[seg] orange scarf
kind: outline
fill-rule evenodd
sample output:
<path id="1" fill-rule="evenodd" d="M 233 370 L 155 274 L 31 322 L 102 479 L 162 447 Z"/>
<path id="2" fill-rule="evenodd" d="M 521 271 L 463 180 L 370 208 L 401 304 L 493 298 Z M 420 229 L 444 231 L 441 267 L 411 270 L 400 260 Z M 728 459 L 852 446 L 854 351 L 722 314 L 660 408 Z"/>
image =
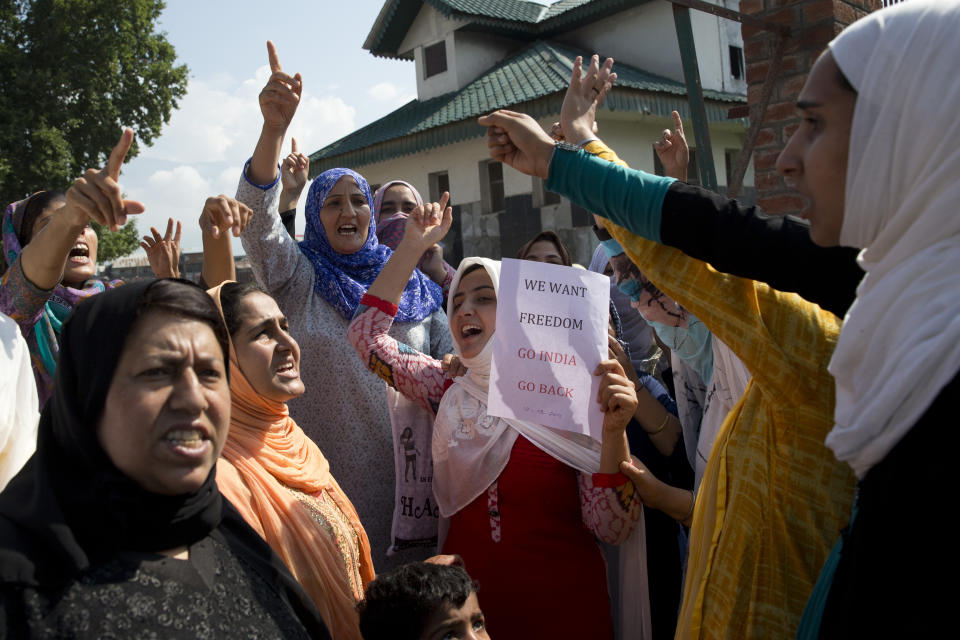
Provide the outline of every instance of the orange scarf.
<path id="1" fill-rule="evenodd" d="M 344 570 L 344 561 L 335 541 L 313 518 L 310 511 L 290 492 L 289 487 L 312 496 L 323 489 L 349 521 L 359 541 L 360 574 L 364 588 L 374 577 L 369 541 L 352 504 L 331 475 L 328 462 L 316 445 L 290 417 L 286 404 L 269 400 L 256 393 L 241 371 L 231 341 L 230 364 L 231 418 L 229 435 L 218 463 L 217 482 L 220 491 L 233 504 L 248 523 L 264 538 L 283 561 L 317 606 L 333 637 L 361 640 L 356 609 L 357 601 Z M 220 297 L 221 285 L 209 291 L 222 313 Z"/>

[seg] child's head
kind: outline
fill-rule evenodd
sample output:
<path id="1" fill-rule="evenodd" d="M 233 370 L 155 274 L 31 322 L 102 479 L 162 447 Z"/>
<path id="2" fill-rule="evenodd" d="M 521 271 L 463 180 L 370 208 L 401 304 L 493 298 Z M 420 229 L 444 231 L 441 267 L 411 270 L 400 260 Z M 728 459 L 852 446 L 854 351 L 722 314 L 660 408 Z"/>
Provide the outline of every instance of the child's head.
<path id="1" fill-rule="evenodd" d="M 489 640 L 473 583 L 465 571 L 459 567 L 415 562 L 379 575 L 367 588 L 364 601 L 358 606 L 360 627 L 364 640 L 442 640 L 448 638 L 459 638 L 475 640 Z"/>

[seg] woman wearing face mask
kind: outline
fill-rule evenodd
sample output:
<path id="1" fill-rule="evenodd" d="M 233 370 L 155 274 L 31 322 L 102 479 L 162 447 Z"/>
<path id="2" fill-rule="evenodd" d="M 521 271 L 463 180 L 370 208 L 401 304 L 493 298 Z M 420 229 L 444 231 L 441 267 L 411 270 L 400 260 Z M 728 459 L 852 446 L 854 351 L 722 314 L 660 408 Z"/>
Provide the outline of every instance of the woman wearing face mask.
<path id="1" fill-rule="evenodd" d="M 402 242 L 363 300 L 347 334 L 362 361 L 379 361 L 378 373 L 407 397 L 438 413 L 433 435 L 434 490 L 441 514 L 451 520 L 442 551 L 461 555 L 472 576 L 483 586 L 491 636 L 500 638 L 559 637 L 612 638 L 612 626 L 604 563 L 594 535 L 613 545 L 640 539 L 631 535 L 641 507 L 618 465 L 629 458 L 624 428 L 637 406 L 636 392 L 615 360 L 602 361 L 594 373 L 602 376 L 599 401 L 605 412 L 603 444 L 527 422 L 494 418 L 486 414 L 486 400 L 496 316 L 499 261 L 470 257 L 462 262 L 452 285 L 448 308 L 455 349 L 469 373 L 454 382 L 444 376 L 441 363 L 392 339 L 388 333 L 405 280 L 424 251 L 445 235 L 452 218 L 444 196 L 440 204 L 429 204 L 411 214 Z M 624 576 L 623 595 L 631 613 L 649 625 L 648 610 L 637 603 L 646 600 L 646 576 Z M 638 632 L 643 623 L 632 618 L 626 627 Z M 558 610 L 577 609 L 577 616 L 556 615 Z"/>
<path id="2" fill-rule="evenodd" d="M 377 228 L 377 237 L 379 242 L 395 250 L 403 236 L 406 220 L 412 210 L 423 204 L 422 197 L 412 184 L 399 180 L 393 180 L 382 185 L 373 195 L 373 212 Z M 439 244 L 427 251 L 417 264 L 417 268 L 427 275 L 443 289 L 444 300 L 447 297 L 455 269 L 443 260 L 443 249 Z"/>
<path id="3" fill-rule="evenodd" d="M 290 413 L 324 452 L 346 494 L 350 496 L 370 537 L 373 557 L 382 565 L 427 556 L 427 548 L 435 545 L 436 519 L 432 514 L 418 518 L 402 506 L 411 496 L 420 504 L 431 495 L 429 474 L 409 488 L 395 484 L 396 441 L 392 433 L 413 425 L 423 451 L 429 448 L 431 417 L 387 389 L 367 370 L 368 363 L 358 362 L 343 336 L 364 293 L 385 265 L 391 251 L 377 241 L 367 180 L 349 169 L 331 169 L 317 176 L 311 185 L 306 202 L 306 229 L 303 242 L 296 243 L 285 230 L 277 211 L 279 177 L 277 169 L 283 137 L 294 114 L 302 86 L 300 75 L 290 76 L 281 70 L 273 43 L 267 43 L 273 74 L 259 97 L 264 120 L 262 133 L 238 187 L 237 199 L 252 210 L 252 219 L 242 233 L 242 241 L 258 283 L 274 298 L 290 324 L 290 332 L 310 355 L 300 373 L 307 391 L 290 403 Z M 415 348 L 441 358 L 452 347 L 442 306 L 441 288 L 418 271 L 406 278 L 394 334 Z M 395 551 L 414 546 L 416 551 L 389 560 L 385 558 L 389 547 Z"/>
<path id="4" fill-rule="evenodd" d="M 231 417 L 229 434 L 217 470 L 217 486 L 247 521 L 270 544 L 311 597 L 335 637 L 360 640 L 356 607 L 374 574 L 367 537 L 352 504 L 337 484 L 321 451 L 289 416 L 286 402 L 305 393 L 300 376 L 300 348 L 289 332 L 288 322 L 273 299 L 254 285 L 227 282 L 209 291 L 224 317 L 230 337 Z"/>
<path id="5" fill-rule="evenodd" d="M 50 398 L 59 350 L 60 327 L 73 307 L 82 299 L 118 285 L 119 281 L 106 282 L 95 278 L 98 242 L 90 221 L 95 221 L 113 230 L 125 224 L 127 215 L 140 213 L 145 209 L 141 203 L 122 199 L 118 183 L 120 167 L 133 139 L 133 131 L 127 128 L 112 152 L 107 167 L 98 171 L 90 169 L 67 192 L 43 191 L 7 207 L 2 219 L 3 254 L 0 258 L 0 270 L 3 274 L 0 286 L 0 312 L 7 314 L 18 323 L 32 354 L 40 407 Z"/>
<path id="6" fill-rule="evenodd" d="M 283 637 L 292 638 L 329 637 L 315 607 L 267 544 L 251 529 L 217 490 L 214 468 L 231 421 L 227 366 L 228 338 L 217 309 L 201 288 L 183 281 L 161 280 L 126 285 L 81 302 L 63 326 L 61 357 L 52 396 L 41 417 L 37 452 L 0 495 L 0 624 L 8 636 L 21 638 L 150 636 Z"/>

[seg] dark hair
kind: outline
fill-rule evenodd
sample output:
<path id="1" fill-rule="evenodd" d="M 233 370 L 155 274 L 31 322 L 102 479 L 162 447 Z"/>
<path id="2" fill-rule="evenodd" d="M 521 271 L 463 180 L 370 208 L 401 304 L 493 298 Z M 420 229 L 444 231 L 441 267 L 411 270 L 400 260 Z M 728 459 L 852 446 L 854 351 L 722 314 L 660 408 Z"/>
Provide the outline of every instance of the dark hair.
<path id="1" fill-rule="evenodd" d="M 485 269 L 484 263 L 479 263 L 472 264 L 463 271 L 460 275 L 461 280 L 466 276 L 471 273 L 480 269 Z"/>
<path id="2" fill-rule="evenodd" d="M 850 82 L 838 65 L 836 73 L 837 77 L 837 81 L 840 86 L 844 89 L 852 93 L 857 94 L 857 91 Z"/>
<path id="3" fill-rule="evenodd" d="M 223 285 L 220 292 L 220 301 L 227 330 L 232 337 L 242 324 L 243 319 L 239 311 L 240 304 L 247 295 L 258 292 L 267 295 L 261 287 L 254 282 L 242 283 L 230 282 Z"/>
<path id="4" fill-rule="evenodd" d="M 517 255 L 517 259 L 525 259 L 526 255 L 530 250 L 533 244 L 542 241 L 548 241 L 555 245 L 561 258 L 563 265 L 568 266 L 572 266 L 572 261 L 567 249 L 558 235 L 554 231 L 548 230 L 540 232 L 520 248 Z"/>
<path id="5" fill-rule="evenodd" d="M 30 240 L 36 219 L 54 202 L 65 201 L 66 197 L 64 192 L 59 190 L 50 190 L 36 193 L 26 201 L 20 227 L 17 231 L 17 237 L 21 247 L 25 247 Z"/>
<path id="6" fill-rule="evenodd" d="M 476 589 L 467 573 L 460 567 L 438 565 L 422 562 L 414 562 L 380 574 L 367 587 L 364 600 L 358 605 L 360 629 L 364 640 L 419 640 L 431 615 L 445 605 L 460 607 Z"/>
<path id="7" fill-rule="evenodd" d="M 127 335 L 133 335 L 140 319 L 151 313 L 164 313 L 201 322 L 210 326 L 214 333 L 221 348 L 225 364 L 229 364 L 229 338 L 222 318 L 213 299 L 199 286 L 189 281 L 180 279 L 162 279 L 154 282 L 147 287 L 137 303 L 136 318 Z"/>

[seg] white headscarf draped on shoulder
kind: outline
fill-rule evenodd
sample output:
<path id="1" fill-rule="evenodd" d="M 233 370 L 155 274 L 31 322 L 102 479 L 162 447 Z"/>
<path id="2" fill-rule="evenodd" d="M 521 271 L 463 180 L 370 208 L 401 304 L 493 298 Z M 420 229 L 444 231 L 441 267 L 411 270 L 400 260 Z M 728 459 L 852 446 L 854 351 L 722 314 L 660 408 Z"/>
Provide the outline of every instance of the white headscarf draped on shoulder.
<path id="1" fill-rule="evenodd" d="M 467 375 L 456 378 L 441 400 L 434 426 L 432 446 L 434 466 L 434 492 L 441 515 L 448 518 L 469 504 L 489 488 L 505 468 L 518 435 L 522 435 L 541 450 L 574 469 L 586 473 L 597 473 L 600 467 L 600 444 L 589 436 L 562 431 L 525 421 L 488 416 L 487 411 L 489 377 L 494 344 L 491 337 L 479 354 L 471 358 L 463 358 L 455 339 L 454 350 L 468 370 Z M 621 601 L 631 605 L 621 608 L 623 630 L 634 630 L 623 638 L 650 638 L 649 599 L 647 582 L 644 526 L 642 515 L 630 537 L 620 548 Z M 483 265 L 498 295 L 501 263 L 487 258 L 473 257 L 462 260 L 449 289 L 447 312 L 452 326 L 454 316 L 453 299 L 465 270 L 476 264 Z"/>
<path id="2" fill-rule="evenodd" d="M 858 94 L 851 130 L 841 245 L 864 249 L 857 260 L 867 274 L 857 290 L 857 298 L 847 315 L 829 368 L 837 382 L 835 426 L 825 441 L 861 478 L 901 440 L 960 369 L 960 143 L 960 72 L 960 2 L 912 0 L 869 15 L 846 29 L 829 46 L 836 62 Z"/>

